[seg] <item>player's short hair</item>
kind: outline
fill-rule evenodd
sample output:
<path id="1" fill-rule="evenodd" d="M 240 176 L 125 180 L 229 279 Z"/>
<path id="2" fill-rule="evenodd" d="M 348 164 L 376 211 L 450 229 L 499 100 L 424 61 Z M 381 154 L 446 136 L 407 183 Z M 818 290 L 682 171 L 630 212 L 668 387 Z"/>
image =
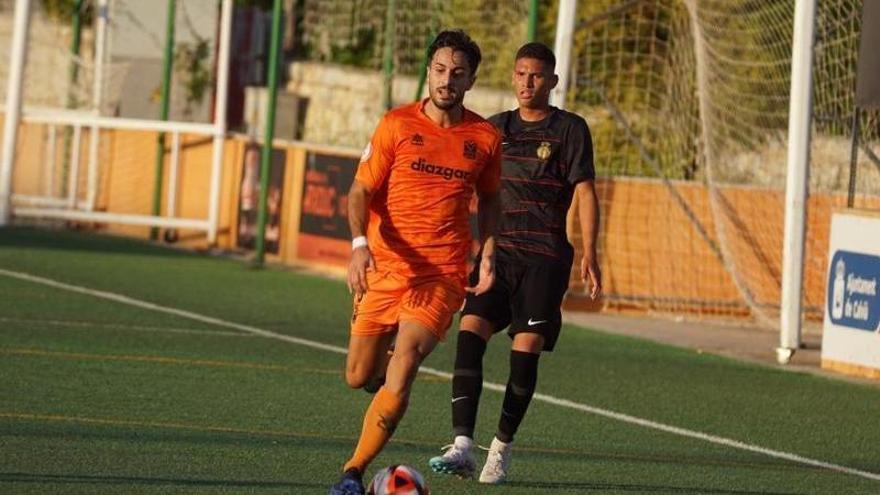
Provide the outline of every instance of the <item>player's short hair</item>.
<path id="1" fill-rule="evenodd" d="M 428 60 L 432 60 L 435 52 L 441 48 L 451 47 L 454 52 L 459 51 L 464 52 L 471 70 L 471 75 L 476 74 L 479 65 L 481 61 L 481 52 L 479 46 L 461 29 L 443 31 L 438 34 L 428 49 Z"/>
<path id="2" fill-rule="evenodd" d="M 556 59 L 552 50 L 547 46 L 542 43 L 536 42 L 531 42 L 521 46 L 516 54 L 515 60 L 526 58 L 536 59 L 541 61 L 548 65 L 551 71 L 555 69 Z"/>

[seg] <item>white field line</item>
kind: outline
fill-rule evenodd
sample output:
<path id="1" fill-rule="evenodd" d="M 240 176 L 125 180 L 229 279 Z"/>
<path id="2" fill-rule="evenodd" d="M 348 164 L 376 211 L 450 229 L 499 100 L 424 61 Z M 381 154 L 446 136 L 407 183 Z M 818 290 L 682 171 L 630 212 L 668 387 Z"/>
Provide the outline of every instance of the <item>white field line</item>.
<path id="1" fill-rule="evenodd" d="M 203 330 L 199 329 L 185 328 L 163 327 L 143 325 L 133 325 L 122 323 L 115 323 L 69 320 L 47 319 L 31 319 L 0 317 L 0 323 L 14 323 L 30 325 L 40 325 L 92 329 L 96 328 L 101 329 L 108 329 L 130 331 L 164 333 L 189 334 L 227 336 L 250 338 L 257 337 L 256 335 L 240 331 Z"/>
<path id="2" fill-rule="evenodd" d="M 600 416 L 619 421 L 728 447 L 739 449 L 793 462 L 874 480 L 880 481 L 880 474 L 813 459 L 786 452 L 766 448 L 722 437 L 668 425 L 544 394 L 536 393 L 533 399 L 543 402 Z M 100 298 L 215 325 L 238 330 L 311 348 L 342 354 L 348 352 L 345 348 L 282 334 L 197 313 L 147 302 L 119 294 L 87 288 L 15 271 L 0 269 L 0 275 Z M 452 380 L 452 374 L 447 372 L 422 366 L 420 372 Z M 484 382 L 484 388 L 500 392 L 505 392 L 505 385 L 491 382 Z"/>

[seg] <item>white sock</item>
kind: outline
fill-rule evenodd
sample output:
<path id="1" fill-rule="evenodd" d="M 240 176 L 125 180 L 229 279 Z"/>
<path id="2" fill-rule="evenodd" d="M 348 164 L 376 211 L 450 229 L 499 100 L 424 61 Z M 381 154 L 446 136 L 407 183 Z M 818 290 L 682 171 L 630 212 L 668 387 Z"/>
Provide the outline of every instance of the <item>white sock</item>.
<path id="1" fill-rule="evenodd" d="M 454 438 L 454 445 L 459 449 L 468 451 L 473 448 L 473 439 L 469 437 L 463 435 L 459 435 Z"/>
<path id="2" fill-rule="evenodd" d="M 493 437 L 492 447 L 496 447 L 500 450 L 503 450 L 509 448 L 512 443 L 512 442 L 507 443 L 500 440 L 496 437 Z"/>

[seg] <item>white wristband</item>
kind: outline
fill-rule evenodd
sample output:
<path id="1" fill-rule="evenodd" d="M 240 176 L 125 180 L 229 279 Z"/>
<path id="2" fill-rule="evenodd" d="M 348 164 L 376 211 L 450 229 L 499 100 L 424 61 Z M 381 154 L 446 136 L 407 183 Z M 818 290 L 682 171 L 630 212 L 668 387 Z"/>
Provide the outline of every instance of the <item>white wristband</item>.
<path id="1" fill-rule="evenodd" d="M 366 247 L 367 245 L 367 240 L 365 236 L 357 236 L 359 237 L 355 237 L 352 241 L 352 250 L 362 247 Z"/>

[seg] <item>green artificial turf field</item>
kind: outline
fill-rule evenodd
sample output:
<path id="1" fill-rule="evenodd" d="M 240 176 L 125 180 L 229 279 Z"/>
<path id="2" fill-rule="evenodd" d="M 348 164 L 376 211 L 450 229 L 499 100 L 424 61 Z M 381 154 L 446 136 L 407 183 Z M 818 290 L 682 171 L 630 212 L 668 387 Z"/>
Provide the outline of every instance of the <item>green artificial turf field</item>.
<path id="1" fill-rule="evenodd" d="M 370 395 L 346 388 L 342 374 L 351 303 L 343 282 L 279 269 L 252 270 L 240 262 L 177 251 L 130 240 L 60 231 L 17 228 L 0 230 L 0 478 L 0 493 L 268 493 L 325 494 L 353 448 Z M 433 353 L 416 383 L 408 412 L 392 441 L 368 471 L 398 462 L 413 465 L 425 475 L 434 494 L 668 493 L 733 494 L 880 494 L 880 388 L 779 370 L 566 325 L 555 353 L 542 357 L 537 396 L 517 436 L 509 484 L 493 487 L 433 474 L 425 463 L 451 440 L 449 398 L 455 336 Z M 494 432 L 502 396 L 497 390 L 506 381 L 508 340 L 501 336 L 491 342 L 487 356 L 477 442 L 488 445 Z"/>

